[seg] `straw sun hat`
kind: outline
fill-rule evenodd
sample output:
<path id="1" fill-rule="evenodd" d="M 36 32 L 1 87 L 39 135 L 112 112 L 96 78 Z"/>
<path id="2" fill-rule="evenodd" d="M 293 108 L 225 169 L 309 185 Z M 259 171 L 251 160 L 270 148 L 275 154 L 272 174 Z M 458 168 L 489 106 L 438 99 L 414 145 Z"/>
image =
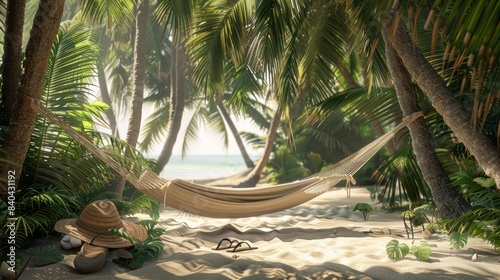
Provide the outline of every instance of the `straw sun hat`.
<path id="1" fill-rule="evenodd" d="M 121 219 L 115 205 L 109 201 L 99 200 L 90 204 L 85 208 L 77 219 L 63 219 L 56 222 L 54 229 L 59 232 L 69 235 L 96 246 L 111 248 L 121 248 L 128 247 L 132 245 L 127 239 L 108 233 L 108 229 L 122 229 L 127 233 L 129 237 L 144 241 L 147 237 L 146 229 L 142 226 Z"/>

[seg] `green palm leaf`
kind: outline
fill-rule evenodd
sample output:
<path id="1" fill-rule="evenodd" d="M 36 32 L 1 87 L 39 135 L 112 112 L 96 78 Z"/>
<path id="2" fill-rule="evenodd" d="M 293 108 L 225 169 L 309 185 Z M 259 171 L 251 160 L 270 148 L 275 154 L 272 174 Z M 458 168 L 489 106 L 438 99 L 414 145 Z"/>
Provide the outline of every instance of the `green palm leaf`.
<path id="1" fill-rule="evenodd" d="M 193 77 L 196 85 L 205 92 L 209 92 L 221 94 L 225 86 L 224 71 L 225 59 L 229 56 L 233 64 L 239 65 L 242 58 L 241 50 L 246 49 L 247 39 L 247 27 L 250 22 L 252 9 L 253 6 L 252 1 L 240 0 L 228 1 L 213 2 L 206 6 L 199 8 L 194 24 L 196 27 L 193 31 L 193 35 L 188 42 L 188 47 L 190 50 L 190 56 L 194 64 Z"/>
<path id="2" fill-rule="evenodd" d="M 87 0 L 85 1 L 80 1 L 81 5 L 81 10 L 84 16 L 88 16 L 92 21 L 98 25 L 102 23 L 120 22 L 125 24 L 128 26 L 132 26 L 133 20 L 133 6 L 134 2 L 127 0 Z"/>

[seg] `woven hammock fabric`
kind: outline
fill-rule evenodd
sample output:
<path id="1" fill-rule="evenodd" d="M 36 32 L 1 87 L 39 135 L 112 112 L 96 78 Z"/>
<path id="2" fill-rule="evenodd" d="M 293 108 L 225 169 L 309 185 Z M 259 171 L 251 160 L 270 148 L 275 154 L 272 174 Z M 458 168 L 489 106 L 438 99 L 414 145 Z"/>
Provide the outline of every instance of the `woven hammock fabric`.
<path id="1" fill-rule="evenodd" d="M 358 151 L 347 157 L 327 170 L 298 181 L 279 185 L 260 186 L 253 188 L 236 188 L 205 186 L 179 179 L 169 180 L 163 178 L 149 170 L 145 169 L 139 178 L 122 166 L 84 135 L 74 129 L 59 118 L 42 105 L 32 105 L 40 114 L 59 126 L 89 151 L 101 159 L 119 174 L 124 177 L 140 191 L 165 205 L 193 214 L 207 217 L 222 218 L 234 218 L 255 216 L 272 213 L 300 205 L 316 197 L 329 190 L 339 182 L 345 180 L 349 183 L 355 183 L 353 175 L 395 135 L 404 127 L 422 115 L 422 112 L 418 112 L 404 118 L 402 123 Z"/>

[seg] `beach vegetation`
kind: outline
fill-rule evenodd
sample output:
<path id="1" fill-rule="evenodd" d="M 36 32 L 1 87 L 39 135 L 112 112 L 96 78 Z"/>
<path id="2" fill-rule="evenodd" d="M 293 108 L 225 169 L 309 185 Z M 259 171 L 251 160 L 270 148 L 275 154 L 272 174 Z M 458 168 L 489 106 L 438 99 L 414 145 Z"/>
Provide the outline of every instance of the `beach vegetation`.
<path id="1" fill-rule="evenodd" d="M 425 231 L 424 223 L 429 221 L 428 217 L 426 216 L 425 212 L 420 209 L 416 209 L 403 211 L 401 214 L 407 235 L 408 239 L 409 238 L 411 232 L 412 239 L 414 239 L 414 227 L 418 227 L 421 226 L 423 231 L 424 229 Z"/>
<path id="2" fill-rule="evenodd" d="M 112 169 L 85 149 L 70 136 L 42 116 L 37 116 L 35 128 L 30 140 L 30 144 L 16 191 L 15 200 L 15 225 L 16 247 L 23 247 L 30 238 L 52 234 L 54 223 L 60 219 L 73 217 L 93 200 L 112 197 L 113 193 L 108 191 L 107 187 L 116 176 Z M 90 102 L 93 72 L 98 49 L 88 28 L 82 21 L 76 19 L 62 23 L 55 38 L 49 58 L 41 102 L 54 113 L 75 129 L 83 133 L 98 146 L 106 147 L 114 158 L 125 166 L 144 166 L 150 165 L 144 158 L 135 152 L 133 159 L 125 159 L 120 155 L 128 147 L 120 140 L 95 130 L 95 120 L 102 121 L 102 112 L 108 107 L 101 102 Z M 121 201 L 123 213 L 135 213 L 141 209 L 158 210 L 158 204 L 149 197 L 131 197 L 129 201 Z M 7 221 L 5 216 L 1 222 L 1 233 L 8 233 Z M 3 253 L 7 249 L 8 243 L 2 234 L 1 247 Z M 0 130 L 0 139 L 3 140 L 5 135 L 4 126 Z"/>
<path id="3" fill-rule="evenodd" d="M 430 257 L 432 253 L 432 249 L 430 245 L 426 242 L 424 242 L 417 246 L 412 243 L 411 248 L 405 243 L 401 243 L 397 240 L 393 238 L 386 246 L 386 251 L 390 259 L 395 260 L 400 260 L 404 258 L 407 254 L 411 252 L 419 261 L 427 261 Z"/>
<path id="4" fill-rule="evenodd" d="M 138 223 L 146 228 L 148 236 L 146 240 L 142 242 L 138 240 L 130 238 L 125 232 L 117 230 L 110 230 L 111 233 L 127 239 L 134 243 L 134 246 L 127 250 L 128 253 L 122 254 L 117 254 L 117 258 L 114 258 L 113 261 L 131 269 L 137 269 L 143 266 L 146 261 L 152 260 L 158 258 L 161 254 L 164 248 L 164 245 L 160 238 L 160 236 L 165 233 L 165 229 L 155 227 L 158 223 L 153 220 L 143 220 Z"/>
<path id="5" fill-rule="evenodd" d="M 410 249 L 407 244 L 401 243 L 397 240 L 393 238 L 386 246 L 386 251 L 390 259 L 395 260 L 399 260 L 404 258 L 410 251 Z"/>
<path id="6" fill-rule="evenodd" d="M 305 177 L 310 174 L 310 171 L 301 164 L 296 156 L 291 152 L 289 148 L 285 146 L 281 146 L 275 151 L 273 156 L 267 165 L 267 171 L 270 172 L 271 176 L 269 183 L 273 184 L 277 184 L 281 183 L 294 181 Z"/>
<path id="7" fill-rule="evenodd" d="M 353 211 L 358 211 L 362 212 L 363 217 L 365 221 L 367 221 L 369 216 L 369 213 L 373 210 L 370 204 L 366 203 L 357 203 L 354 208 Z"/>
<path id="8" fill-rule="evenodd" d="M 33 261 L 36 266 L 43 266 L 48 265 L 59 262 L 64 259 L 64 257 L 62 253 L 53 246 L 40 246 L 38 247 L 33 247 L 26 250 L 26 252 L 30 254 L 31 256 L 30 260 L 34 260 Z"/>
<path id="9" fill-rule="evenodd" d="M 310 126 L 306 118 L 302 118 L 293 123 L 294 138 L 291 142 L 288 130 L 284 127 L 280 128 L 276 139 L 270 161 L 267 165 L 268 171 L 272 178 L 274 173 L 282 173 L 289 169 L 294 173 L 297 169 L 291 163 L 289 167 L 280 162 L 285 162 L 282 157 L 285 152 L 296 160 L 303 171 L 295 173 L 296 177 L 280 180 L 276 180 L 275 183 L 283 183 L 306 177 L 319 172 L 324 171 L 350 154 L 358 150 L 374 139 L 373 131 L 364 119 L 353 118 L 351 119 L 348 111 L 341 107 L 337 112 L 324 117 L 322 123 L 316 126 Z M 357 177 L 357 182 L 361 184 L 374 184 L 373 180 L 370 178 L 375 169 L 375 166 L 381 161 L 379 157 L 375 156 L 371 163 L 365 165 L 361 170 L 356 173 Z M 276 169 L 277 162 L 281 169 Z M 286 162 L 292 161 L 289 158 Z M 356 106 L 357 110 L 361 108 Z"/>
<path id="10" fill-rule="evenodd" d="M 411 246 L 411 251 L 417 259 L 417 260 L 422 261 L 427 261 L 430 257 L 432 253 L 432 249 L 428 242 L 424 242 L 419 245 L 418 246 L 414 245 Z"/>
<path id="11" fill-rule="evenodd" d="M 451 249 L 453 249 L 458 250 L 464 248 L 467 243 L 468 239 L 468 235 L 469 234 L 465 233 L 454 232 L 449 234 Z"/>
<path id="12" fill-rule="evenodd" d="M 455 188 L 470 202 L 473 207 L 471 211 L 456 219 L 440 219 L 441 228 L 449 231 L 452 230 L 459 233 L 466 234 L 470 237 L 478 237 L 490 242 L 496 249 L 500 248 L 500 193 L 496 190 L 496 186 L 490 179 L 485 177 L 484 173 L 478 168 L 477 163 L 469 160 L 463 162 L 467 163 L 466 169 L 453 173 L 452 176 Z"/>

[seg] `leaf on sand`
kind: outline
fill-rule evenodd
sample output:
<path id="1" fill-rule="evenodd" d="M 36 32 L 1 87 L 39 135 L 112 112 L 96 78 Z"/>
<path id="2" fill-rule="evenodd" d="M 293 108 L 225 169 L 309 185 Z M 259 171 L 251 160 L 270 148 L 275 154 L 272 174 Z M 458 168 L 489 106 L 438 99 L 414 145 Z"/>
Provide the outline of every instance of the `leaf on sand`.
<path id="1" fill-rule="evenodd" d="M 398 260 L 403 258 L 408 254 L 410 250 L 408 246 L 407 245 L 402 243 L 400 244 L 398 240 L 392 239 L 386 246 L 386 251 L 389 257 L 393 260 Z"/>

